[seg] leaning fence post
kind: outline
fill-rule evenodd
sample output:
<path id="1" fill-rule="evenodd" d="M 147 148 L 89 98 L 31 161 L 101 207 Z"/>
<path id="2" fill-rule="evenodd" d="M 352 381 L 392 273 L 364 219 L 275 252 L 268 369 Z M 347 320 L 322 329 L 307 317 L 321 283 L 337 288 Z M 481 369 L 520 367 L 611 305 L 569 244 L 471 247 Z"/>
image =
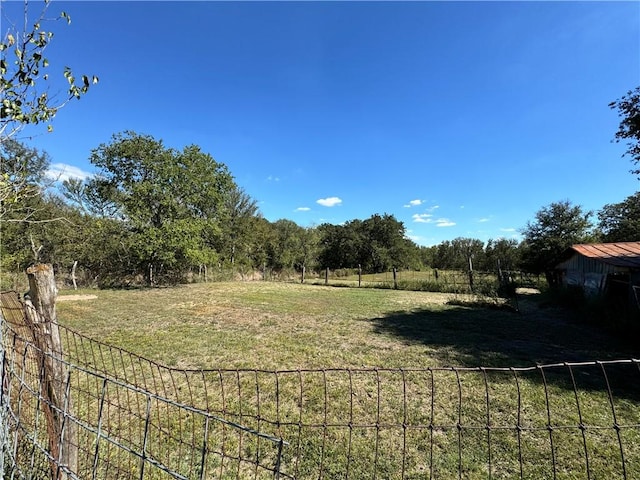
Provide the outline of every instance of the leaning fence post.
<path id="1" fill-rule="evenodd" d="M 33 331 L 33 335 L 42 357 L 43 371 L 41 381 L 43 386 L 41 390 L 46 397 L 43 405 L 47 422 L 51 460 L 51 474 L 53 480 L 66 480 L 68 471 L 77 473 L 77 424 L 73 421 L 65 421 L 65 415 L 69 415 L 72 407 L 68 389 L 70 380 L 63 362 L 62 347 L 57 321 L 55 305 L 57 291 L 52 265 L 38 264 L 27 269 L 30 289 L 25 299 L 25 318 L 29 326 Z"/>

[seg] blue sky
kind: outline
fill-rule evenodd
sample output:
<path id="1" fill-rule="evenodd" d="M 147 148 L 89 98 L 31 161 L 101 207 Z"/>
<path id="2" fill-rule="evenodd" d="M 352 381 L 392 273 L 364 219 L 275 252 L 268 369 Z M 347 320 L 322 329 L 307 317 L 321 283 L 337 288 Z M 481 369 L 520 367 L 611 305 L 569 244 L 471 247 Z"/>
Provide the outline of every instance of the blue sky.
<path id="1" fill-rule="evenodd" d="M 638 179 L 628 171 L 634 166 L 621 156 L 626 147 L 611 142 L 620 120 L 607 104 L 640 84 L 640 2 L 73 2 L 51 2 L 50 16 L 64 9 L 73 21 L 50 24 L 55 36 L 48 52 L 50 77 L 59 77 L 66 64 L 77 74 L 99 75 L 100 81 L 82 100 L 68 104 L 55 118 L 51 135 L 25 129 L 31 144 L 48 152 L 67 173 L 92 174 L 89 151 L 125 129 L 152 135 L 175 149 L 194 143 L 229 167 L 238 184 L 259 202 L 261 213 L 271 221 L 285 217 L 305 226 L 367 218 L 375 213 L 391 213 L 404 223 L 410 235 L 418 244 L 431 245 L 460 236 L 482 239 L 516 236 L 541 207 L 564 198 L 596 212 L 606 203 L 619 202 L 639 189 Z M 3 32 L 22 7 L 20 2 L 2 2 Z M 63 82 L 50 87 L 63 91 Z"/>

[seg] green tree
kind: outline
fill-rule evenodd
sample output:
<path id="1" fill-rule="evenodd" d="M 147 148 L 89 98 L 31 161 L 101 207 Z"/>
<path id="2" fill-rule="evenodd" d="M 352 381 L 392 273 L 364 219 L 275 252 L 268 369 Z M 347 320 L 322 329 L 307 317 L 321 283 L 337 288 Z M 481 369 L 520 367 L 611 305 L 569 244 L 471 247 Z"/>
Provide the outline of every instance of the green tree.
<path id="1" fill-rule="evenodd" d="M 628 197 L 623 201 L 619 203 L 605 205 L 599 213 L 598 211 L 599 226 L 603 242 L 617 242 L 640 241 L 640 191 L 636 193 Z"/>
<path id="2" fill-rule="evenodd" d="M 48 84 L 49 78 L 47 71 L 49 63 L 45 55 L 54 33 L 45 28 L 50 1 L 45 0 L 43 9 L 34 17 L 29 8 L 29 2 L 24 0 L 24 18 L 20 20 L 13 20 L 3 17 L 3 34 L 0 48 L 0 143 L 3 143 L 27 125 L 47 122 L 50 131 L 50 122 L 59 110 L 71 100 L 81 98 L 88 90 L 91 83 L 97 83 L 99 78 L 82 75 L 78 81 L 69 67 L 65 67 L 62 73 L 68 82 L 68 89 L 65 95 L 50 95 Z M 71 21 L 69 15 L 62 11 L 57 20 Z"/>
<path id="3" fill-rule="evenodd" d="M 29 147 L 13 139 L 8 139 L 0 144 L 0 164 L 2 168 L 0 180 L 0 222 L 10 222 L 33 221 L 37 208 L 34 201 L 41 197 L 46 185 L 45 179 L 46 171 L 50 163 L 48 154 Z"/>
<path id="4" fill-rule="evenodd" d="M 129 132 L 114 135 L 110 143 L 101 145 L 92 151 L 90 160 L 99 170 L 99 174 L 86 185 L 86 199 L 96 199 L 99 205 L 112 205 L 108 218 L 117 218 L 124 222 L 130 234 L 129 245 L 130 253 L 138 271 L 145 274 L 148 282 L 152 283 L 161 275 L 175 279 L 191 266 L 214 263 L 217 254 L 210 244 L 209 239 L 220 235 L 220 223 L 224 213 L 224 201 L 230 193 L 237 188 L 226 166 L 217 162 L 208 154 L 204 153 L 196 146 L 187 146 L 181 151 L 165 147 L 162 142 L 151 137 Z"/>
<path id="5" fill-rule="evenodd" d="M 402 268 L 414 268 L 421 263 L 419 257 L 419 249 L 412 241 L 405 237 L 405 226 L 392 215 L 387 214 L 381 215 L 376 214 L 363 221 L 358 219 L 349 221 L 342 225 L 334 225 L 324 224 L 318 227 L 319 239 L 318 261 L 321 267 L 333 269 L 344 268 L 356 268 L 360 265 L 365 272 L 379 272 L 386 271 L 393 267 Z"/>
<path id="6" fill-rule="evenodd" d="M 300 235 L 300 249 L 297 258 L 297 266 L 302 270 L 313 268 L 317 263 L 319 243 L 319 231 L 315 228 L 311 227 L 303 228 L 299 233 Z"/>
<path id="7" fill-rule="evenodd" d="M 561 253 L 574 244 L 584 243 L 594 239 L 591 231 L 592 225 L 590 218 L 593 212 L 584 212 L 581 206 L 572 204 L 568 199 L 560 202 L 555 202 L 540 209 L 535 216 L 535 221 L 527 223 L 526 227 L 522 230 L 525 246 L 523 254 L 523 265 L 525 269 L 534 273 L 550 272 Z M 548 280 L 552 277 L 547 275 Z"/>
<path id="8" fill-rule="evenodd" d="M 318 227 L 319 243 L 318 261 L 320 268 L 338 269 L 345 268 L 356 268 L 362 261 L 361 249 L 366 240 L 363 234 L 362 220 L 356 220 L 347 221 L 344 225 L 323 224 Z"/>
<path id="9" fill-rule="evenodd" d="M 616 143 L 622 140 L 628 140 L 627 149 L 624 155 L 629 155 L 634 163 L 640 164 L 640 87 L 636 87 L 634 90 L 628 91 L 626 95 L 608 105 L 613 109 L 617 109 L 619 117 L 621 117 L 619 128 L 615 135 L 615 139 Z M 631 171 L 632 173 L 640 175 L 640 168 Z"/>
<path id="10" fill-rule="evenodd" d="M 458 264 L 456 253 L 451 241 L 445 240 L 434 247 L 433 256 L 433 260 L 432 267 L 439 269 L 452 269 L 457 268 Z"/>
<path id="11" fill-rule="evenodd" d="M 485 261 L 481 269 L 488 271 L 496 271 L 498 268 L 503 271 L 512 271 L 518 269 L 520 264 L 520 257 L 519 242 L 514 239 L 509 239 L 502 238 L 495 240 L 490 238 L 485 247 Z"/>
<path id="12" fill-rule="evenodd" d="M 23 250 L 18 248 L 19 237 L 10 238 L 12 231 L 16 234 L 21 228 L 11 224 L 18 223 L 32 225 L 50 223 L 63 218 L 56 215 L 71 213 L 55 206 L 49 201 L 44 201 L 43 194 L 46 186 L 43 181 L 45 172 L 49 163 L 48 156 L 15 141 L 15 135 L 28 125 L 48 123 L 48 131 L 52 130 L 51 122 L 57 112 L 73 99 L 80 99 L 88 90 L 91 83 L 97 83 L 99 78 L 83 75 L 78 81 L 68 66 L 61 71 L 68 84 L 67 93 L 51 92 L 48 70 L 49 64 L 45 54 L 54 34 L 43 26 L 48 20 L 49 0 L 45 0 L 43 7 L 35 17 L 29 3 L 25 0 L 22 19 L 9 19 L 3 9 L 2 36 L 0 41 L 0 240 L 3 266 L 7 257 L 7 245 L 13 241 L 17 241 L 12 255 L 19 265 Z M 43 255 L 44 243 L 36 247 L 34 241 L 31 249 L 35 257 Z M 71 22 L 70 17 L 63 11 L 58 18 Z M 63 227 L 48 225 L 47 230 Z M 28 237 L 33 240 L 33 232 L 29 231 Z M 43 216 L 47 211 L 53 216 Z M 21 235 L 28 235 L 24 230 Z"/>
<path id="13" fill-rule="evenodd" d="M 360 246 L 360 262 L 366 271 L 377 272 L 387 271 L 393 267 L 403 268 L 408 255 L 404 224 L 392 215 L 388 214 L 381 215 L 375 214 L 362 222 L 362 236 L 363 242 Z"/>
<path id="14" fill-rule="evenodd" d="M 85 220 L 79 211 L 66 203 L 58 196 L 47 194 L 31 202 L 35 208 L 32 216 L 25 221 L 7 223 L 3 227 L 3 248 L 12 253 L 18 263 L 14 267 L 21 270 L 36 262 L 44 262 L 53 264 L 55 269 L 62 265 L 71 265 L 77 257 L 77 246 L 81 244 L 84 238 Z"/>
<path id="15" fill-rule="evenodd" d="M 275 235 L 273 239 L 274 240 L 270 246 L 270 253 L 271 265 L 275 270 L 293 269 L 298 267 L 302 250 L 302 236 L 305 229 L 292 221 L 284 218 L 272 223 Z"/>
<path id="16" fill-rule="evenodd" d="M 422 246 L 418 247 L 419 249 L 419 257 L 421 264 L 423 268 L 434 268 L 435 262 L 435 258 L 437 251 L 437 246 Z"/>
<path id="17" fill-rule="evenodd" d="M 249 229 L 251 233 L 247 250 L 247 254 L 253 267 L 257 270 L 261 270 L 266 267 L 273 267 L 272 256 L 274 249 L 273 245 L 277 244 L 275 228 L 272 223 L 260 216 L 255 216 L 251 218 Z"/>
<path id="18" fill-rule="evenodd" d="M 454 268 L 467 271 L 478 268 L 474 265 L 480 265 L 483 263 L 484 251 L 484 244 L 481 240 L 470 238 L 458 237 L 451 241 L 451 248 L 453 249 L 454 261 Z"/>
<path id="19" fill-rule="evenodd" d="M 218 249 L 223 261 L 227 261 L 232 266 L 235 264 L 239 257 L 243 263 L 251 263 L 248 254 L 250 248 L 253 222 L 253 218 L 259 215 L 257 202 L 240 187 L 234 187 L 225 197 L 223 203 L 223 208 L 220 217 L 221 228 L 221 233 L 218 244 Z"/>

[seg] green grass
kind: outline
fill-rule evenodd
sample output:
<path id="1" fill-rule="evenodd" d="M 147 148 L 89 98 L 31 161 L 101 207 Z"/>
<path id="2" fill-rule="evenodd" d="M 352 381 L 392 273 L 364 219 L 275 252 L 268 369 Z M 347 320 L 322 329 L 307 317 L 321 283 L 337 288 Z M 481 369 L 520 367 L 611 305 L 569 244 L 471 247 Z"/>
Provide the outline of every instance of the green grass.
<path id="1" fill-rule="evenodd" d="M 475 307 L 462 295 L 377 289 L 339 288 L 288 283 L 239 282 L 203 284 L 161 289 L 73 292 L 97 294 L 96 300 L 58 302 L 59 322 L 88 336 L 178 369 L 212 369 L 204 373 L 157 369 L 166 396 L 217 413 L 233 421 L 288 440 L 283 471 L 299 478 L 346 478 L 373 478 L 400 478 L 404 467 L 404 478 L 456 478 L 488 478 L 490 462 L 492 478 L 520 478 L 536 479 L 552 478 L 555 458 L 555 478 L 586 478 L 584 445 L 586 441 L 592 478 L 621 478 L 620 452 L 606 385 L 597 367 L 574 367 L 578 401 L 565 366 L 547 370 L 544 379 L 538 370 L 516 374 L 508 372 L 425 370 L 429 367 L 525 367 L 542 364 L 639 357 L 637 348 L 594 328 L 574 323 L 557 310 L 540 308 L 532 298 L 520 298 L 521 313 Z M 618 424 L 629 426 L 621 429 L 628 478 L 640 477 L 640 395 L 636 368 L 609 372 Z M 130 379 L 156 367 L 130 364 L 94 353 L 91 361 L 100 362 L 117 377 Z M 169 433 L 190 431 L 167 406 L 158 416 L 156 441 L 171 444 Z M 245 449 L 249 458 L 258 445 L 212 430 L 210 441 L 226 439 L 228 450 Z M 139 418 L 129 421 L 118 417 L 110 428 L 130 431 Z M 228 473 L 223 463 L 210 466 L 224 478 L 234 478 L 232 467 Z M 95 410 L 95 399 L 77 407 L 88 412 Z M 579 428 L 578 403 L 586 429 L 584 438 Z M 193 473 L 197 461 L 190 459 L 185 471 Z M 124 402 L 128 394 L 121 393 L 111 406 Z M 164 462 L 180 462 L 169 451 Z M 515 425 L 523 426 L 519 437 Z M 548 432 L 549 415 L 553 432 Z"/>
<path id="2" fill-rule="evenodd" d="M 632 356 L 637 350 L 598 330 L 571 322 L 552 309 L 542 310 L 524 305 L 524 314 L 463 306 L 467 296 L 436 293 L 331 287 L 265 282 L 231 282 L 193 285 L 164 289 L 66 291 L 61 294 L 97 294 L 96 300 L 57 303 L 59 321 L 72 329 L 162 363 L 187 368 L 248 368 L 281 369 L 345 367 L 505 366 L 524 366 L 562 361 L 600 360 Z"/>

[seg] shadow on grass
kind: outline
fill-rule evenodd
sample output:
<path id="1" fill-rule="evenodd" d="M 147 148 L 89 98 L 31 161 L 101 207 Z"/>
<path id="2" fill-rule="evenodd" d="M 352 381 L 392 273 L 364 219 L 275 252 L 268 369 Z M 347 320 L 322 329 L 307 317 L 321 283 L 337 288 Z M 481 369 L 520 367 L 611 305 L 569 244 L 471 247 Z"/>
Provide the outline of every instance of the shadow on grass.
<path id="1" fill-rule="evenodd" d="M 452 305 L 439 309 L 421 309 L 408 312 L 397 312 L 370 320 L 376 333 L 398 337 L 408 344 L 423 344 L 429 351 L 429 356 L 443 366 L 478 367 L 528 367 L 547 364 L 585 362 L 639 358 L 640 348 L 637 343 L 615 337 L 598 328 L 573 322 L 557 311 L 538 308 L 532 300 L 527 300 L 521 314 L 485 308 L 474 308 Z M 630 396 L 640 400 L 640 371 L 637 365 L 607 366 L 607 374 L 617 390 L 624 390 L 625 396 Z M 586 388 L 607 388 L 600 371 L 600 378 Z"/>

